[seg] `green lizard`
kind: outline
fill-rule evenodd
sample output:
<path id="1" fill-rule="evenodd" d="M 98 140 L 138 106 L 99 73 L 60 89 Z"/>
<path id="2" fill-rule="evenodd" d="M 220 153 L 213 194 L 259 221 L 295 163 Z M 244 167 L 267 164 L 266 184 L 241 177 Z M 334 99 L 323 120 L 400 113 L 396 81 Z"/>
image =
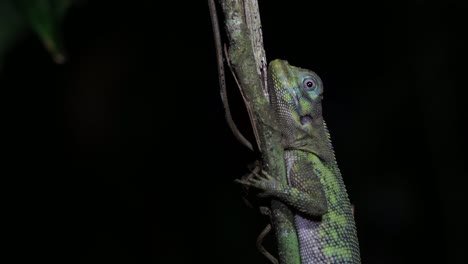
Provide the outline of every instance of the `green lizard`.
<path id="1" fill-rule="evenodd" d="M 322 107 L 323 87 L 321 79 L 312 71 L 292 66 L 283 60 L 274 60 L 269 64 L 268 73 L 268 84 L 271 100 L 271 104 L 282 134 L 282 142 L 285 152 L 284 157 L 289 185 L 286 186 L 266 173 L 238 182 L 261 190 L 260 196 L 279 199 L 295 210 L 294 220 L 300 247 L 301 263 L 360 263 L 360 254 L 353 214 L 345 186 L 337 164 L 327 128 L 322 115 Z"/>

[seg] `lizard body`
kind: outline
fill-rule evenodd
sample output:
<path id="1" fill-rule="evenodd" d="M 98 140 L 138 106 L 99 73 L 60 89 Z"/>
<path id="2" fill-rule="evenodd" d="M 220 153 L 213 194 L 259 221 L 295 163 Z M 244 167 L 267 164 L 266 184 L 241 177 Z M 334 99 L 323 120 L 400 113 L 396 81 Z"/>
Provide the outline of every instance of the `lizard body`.
<path id="1" fill-rule="evenodd" d="M 301 260 L 302 264 L 317 263 L 356 264 L 360 263 L 360 257 L 359 248 L 355 225 L 350 202 L 334 153 L 327 128 L 322 115 L 322 107 L 323 87 L 321 79 L 312 71 L 292 66 L 283 60 L 275 60 L 269 63 L 268 74 L 268 84 L 273 110 L 282 134 L 282 144 L 285 151 L 284 157 L 287 173 L 288 185 L 284 185 L 276 179 L 268 175 L 253 178 L 246 183 L 263 191 L 260 195 L 280 200 L 295 210 L 294 222 L 299 241 Z"/>

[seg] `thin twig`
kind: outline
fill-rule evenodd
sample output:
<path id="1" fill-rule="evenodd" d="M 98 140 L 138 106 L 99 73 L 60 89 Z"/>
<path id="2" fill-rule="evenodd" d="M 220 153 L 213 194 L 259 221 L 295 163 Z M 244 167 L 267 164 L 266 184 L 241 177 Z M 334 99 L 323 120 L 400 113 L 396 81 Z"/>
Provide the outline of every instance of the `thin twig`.
<path id="1" fill-rule="evenodd" d="M 256 243 L 256 245 L 259 251 L 269 260 L 274 264 L 279 264 L 278 260 L 266 250 L 263 246 L 263 241 L 267 234 L 271 231 L 272 227 L 271 224 L 268 224 L 263 230 L 258 237 Z"/>
<path id="2" fill-rule="evenodd" d="M 209 7 L 212 24 L 214 35 L 216 50 L 217 60 L 220 91 L 222 101 L 225 111 L 225 117 L 228 124 L 236 139 L 252 151 L 253 151 L 253 147 L 251 143 L 244 137 L 238 129 L 232 118 L 228 101 L 226 90 L 225 73 L 224 69 L 223 56 L 219 26 L 214 0 L 208 0 Z"/>

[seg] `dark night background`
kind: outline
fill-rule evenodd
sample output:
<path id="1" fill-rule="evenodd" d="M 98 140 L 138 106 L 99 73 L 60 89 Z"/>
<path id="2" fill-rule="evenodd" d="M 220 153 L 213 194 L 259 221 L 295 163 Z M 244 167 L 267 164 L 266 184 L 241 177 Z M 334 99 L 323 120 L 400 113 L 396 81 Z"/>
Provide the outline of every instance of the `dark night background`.
<path id="1" fill-rule="evenodd" d="M 219 94 L 214 45 L 207 1 L 166 2 L 113 2 L 88 1 L 70 10 L 63 25 L 65 44 L 70 57 L 67 65 L 55 66 L 34 34 L 21 39 L 8 54 L 1 76 L 5 162 L 3 176 L 17 181 L 7 202 L 13 206 L 18 243 L 27 247 L 19 257 L 30 255 L 37 259 L 65 263 L 269 263 L 255 249 L 255 239 L 268 220 L 242 202 L 240 188 L 233 181 L 247 172 L 247 165 L 258 158 L 236 141 L 226 124 Z M 466 263 L 467 259 L 466 138 L 466 75 L 468 55 L 466 6 L 454 1 L 413 1 L 354 1 L 345 3 L 325 1 L 259 1 L 267 59 L 282 58 L 297 66 L 313 69 L 322 77 L 325 85 L 324 110 L 340 167 L 355 210 L 363 263 Z M 251 140 L 249 122 L 234 83 L 229 77 L 228 87 L 236 122 Z M 275 250 L 270 236 L 266 247 Z"/>

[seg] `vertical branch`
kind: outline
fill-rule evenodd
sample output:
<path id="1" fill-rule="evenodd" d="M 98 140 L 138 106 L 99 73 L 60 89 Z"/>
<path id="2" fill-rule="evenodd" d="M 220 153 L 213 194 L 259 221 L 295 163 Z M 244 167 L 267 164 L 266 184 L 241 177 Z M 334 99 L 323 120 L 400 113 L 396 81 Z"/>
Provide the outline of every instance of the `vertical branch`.
<path id="1" fill-rule="evenodd" d="M 239 82 L 247 109 L 251 110 L 250 117 L 262 157 L 264 169 L 287 185 L 284 160 L 284 155 L 280 140 L 280 132 L 270 109 L 267 91 L 266 75 L 266 57 L 263 48 L 260 19 L 257 0 L 220 0 L 222 6 L 229 43 L 229 59 Z M 280 264 L 293 264 L 300 263 L 300 259 L 297 235 L 294 226 L 293 215 L 287 206 L 276 200 L 271 201 L 272 220 L 277 240 Z"/>
<path id="2" fill-rule="evenodd" d="M 261 78 L 263 82 L 263 90 L 265 94 L 267 101 L 269 98 L 267 86 L 267 62 L 265 52 L 263 45 L 263 40 L 261 23 L 259 11 L 258 2 L 256 1 L 245 1 L 245 12 L 246 24 L 249 30 L 253 52 L 257 67 L 257 73 Z"/>
<path id="3" fill-rule="evenodd" d="M 226 120 L 234 135 L 240 142 L 248 148 L 253 151 L 254 150 L 252 144 L 242 135 L 233 121 L 227 97 L 226 89 L 225 74 L 223 58 L 223 51 L 221 41 L 221 37 L 219 25 L 218 18 L 216 14 L 216 9 L 214 0 L 209 0 L 208 2 L 211 15 L 212 25 L 214 36 L 216 52 L 218 71 L 221 98 L 224 106 Z M 248 114 L 251 114 L 250 110 Z"/>

